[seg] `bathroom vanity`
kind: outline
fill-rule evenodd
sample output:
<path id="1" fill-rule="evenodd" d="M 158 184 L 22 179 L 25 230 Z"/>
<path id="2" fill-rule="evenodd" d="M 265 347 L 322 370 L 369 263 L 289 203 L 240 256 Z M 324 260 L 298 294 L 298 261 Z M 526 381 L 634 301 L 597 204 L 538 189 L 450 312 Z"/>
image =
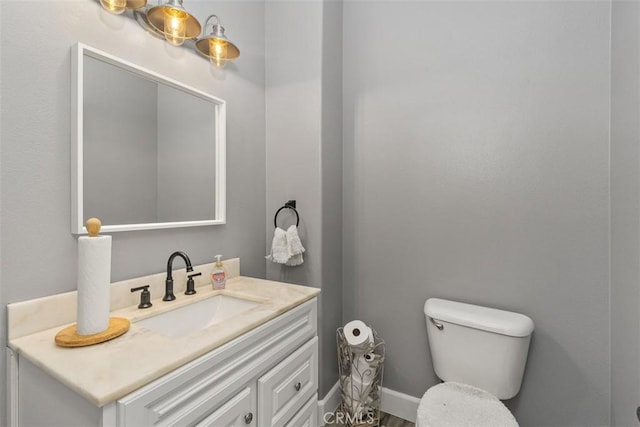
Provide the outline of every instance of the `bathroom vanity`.
<path id="1" fill-rule="evenodd" d="M 69 322 L 58 323 L 64 316 L 75 315 L 74 292 L 9 305 L 9 349 L 8 347 L 11 425 L 122 426 L 170 425 L 225 426 L 318 426 L 317 401 L 318 373 L 317 302 L 319 289 L 239 276 L 239 269 L 226 263 L 230 278 L 224 291 L 213 291 L 203 278 L 194 296 L 185 296 L 176 289 L 178 300 L 166 303 L 160 300 L 162 274 L 112 284 L 112 310 L 112 316 L 130 318 L 131 329 L 123 336 L 102 344 L 79 348 L 60 348 L 54 344 L 54 335 Z M 215 299 L 231 304 L 227 316 L 208 325 L 186 325 L 187 330 L 166 332 L 164 326 L 179 318 L 174 315 Z M 151 284 L 153 307 L 145 310 L 137 309 L 136 295 L 130 294 L 129 288 L 142 283 Z M 195 267 L 204 277 L 213 264 Z M 176 284 L 183 283 L 183 270 L 175 273 Z M 233 300 L 240 301 L 235 310 Z"/>

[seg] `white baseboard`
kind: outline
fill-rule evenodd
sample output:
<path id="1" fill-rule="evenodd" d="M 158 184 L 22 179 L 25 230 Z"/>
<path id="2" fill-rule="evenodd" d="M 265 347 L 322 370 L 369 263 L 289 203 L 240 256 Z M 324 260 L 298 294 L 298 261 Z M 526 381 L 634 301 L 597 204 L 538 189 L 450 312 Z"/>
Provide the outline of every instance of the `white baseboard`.
<path id="1" fill-rule="evenodd" d="M 419 398 L 415 397 L 399 392 L 384 387 L 382 388 L 381 403 L 381 411 L 412 422 L 416 422 L 418 406 L 420 402 Z"/>
<path id="2" fill-rule="evenodd" d="M 18 425 L 18 363 L 17 354 L 7 346 L 6 349 L 6 377 L 7 381 L 6 388 L 6 416 L 5 414 L 6 425 L 10 427 L 17 427 Z"/>
<path id="3" fill-rule="evenodd" d="M 339 381 L 337 381 L 323 399 L 318 401 L 318 426 L 325 426 L 325 414 L 334 413 L 337 408 L 341 402 L 341 399 L 339 385 Z"/>
<path id="4" fill-rule="evenodd" d="M 381 398 L 381 411 L 415 423 L 420 399 L 406 394 L 383 387 Z M 335 411 L 341 402 L 339 380 L 331 389 L 322 400 L 318 400 L 318 426 L 324 426 L 324 415 Z"/>

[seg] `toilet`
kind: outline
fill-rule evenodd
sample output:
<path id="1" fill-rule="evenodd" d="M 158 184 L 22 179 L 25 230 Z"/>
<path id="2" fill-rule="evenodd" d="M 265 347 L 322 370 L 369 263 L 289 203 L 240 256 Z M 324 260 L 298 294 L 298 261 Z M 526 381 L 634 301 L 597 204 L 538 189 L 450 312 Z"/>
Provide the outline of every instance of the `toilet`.
<path id="1" fill-rule="evenodd" d="M 430 388 L 421 399 L 418 409 L 416 427 L 511 427 L 519 425 L 511 413 L 501 401 L 514 397 L 520 391 L 534 322 L 528 317 L 518 313 L 430 297 L 425 303 L 424 310 L 426 318 L 428 340 L 435 374 L 444 382 Z"/>

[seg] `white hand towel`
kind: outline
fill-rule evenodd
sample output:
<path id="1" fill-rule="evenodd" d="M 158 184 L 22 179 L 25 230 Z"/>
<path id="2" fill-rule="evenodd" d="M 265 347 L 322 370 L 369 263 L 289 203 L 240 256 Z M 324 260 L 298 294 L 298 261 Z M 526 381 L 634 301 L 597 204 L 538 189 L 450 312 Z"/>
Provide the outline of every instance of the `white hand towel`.
<path id="1" fill-rule="evenodd" d="M 304 262 L 302 254 L 299 254 L 291 256 L 285 265 L 290 266 L 295 266 L 300 265 Z"/>
<path id="2" fill-rule="evenodd" d="M 288 245 L 287 242 L 287 233 L 281 228 L 277 227 L 274 232 L 271 249 L 271 253 L 265 257 L 267 259 L 275 263 L 283 264 L 287 263 L 290 258 Z"/>
<path id="3" fill-rule="evenodd" d="M 286 265 L 291 266 L 296 266 L 301 264 L 304 262 L 302 254 L 305 250 L 301 242 L 297 229 L 296 225 L 292 225 L 287 229 L 286 234 L 287 246 L 289 257 L 288 262 L 287 260 Z"/>

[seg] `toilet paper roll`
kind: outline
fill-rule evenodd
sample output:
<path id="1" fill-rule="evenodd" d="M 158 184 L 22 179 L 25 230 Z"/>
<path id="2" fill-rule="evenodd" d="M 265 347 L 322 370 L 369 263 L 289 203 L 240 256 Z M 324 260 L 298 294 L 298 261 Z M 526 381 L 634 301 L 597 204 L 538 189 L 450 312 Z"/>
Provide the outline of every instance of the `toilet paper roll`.
<path id="1" fill-rule="evenodd" d="M 369 385 L 373 379 L 377 368 L 370 366 L 374 359 L 373 353 L 366 353 L 357 357 L 353 363 L 351 374 L 352 381 L 356 384 Z"/>
<path id="2" fill-rule="evenodd" d="M 77 331 L 79 335 L 91 335 L 105 331 L 109 325 L 110 301 L 111 240 L 111 236 L 101 236 L 93 237 L 83 236 L 78 239 L 78 274 Z"/>
<path id="3" fill-rule="evenodd" d="M 371 387 L 370 385 L 364 385 L 355 381 L 351 378 L 346 378 L 344 385 L 344 390 L 345 392 L 343 396 L 345 404 L 353 415 L 359 414 L 371 404 L 372 400 L 370 395 Z"/>
<path id="4" fill-rule="evenodd" d="M 365 323 L 359 320 L 354 320 L 349 322 L 344 326 L 343 330 L 346 341 L 352 348 L 359 349 L 366 349 L 369 344 L 373 342 L 373 331 Z"/>

